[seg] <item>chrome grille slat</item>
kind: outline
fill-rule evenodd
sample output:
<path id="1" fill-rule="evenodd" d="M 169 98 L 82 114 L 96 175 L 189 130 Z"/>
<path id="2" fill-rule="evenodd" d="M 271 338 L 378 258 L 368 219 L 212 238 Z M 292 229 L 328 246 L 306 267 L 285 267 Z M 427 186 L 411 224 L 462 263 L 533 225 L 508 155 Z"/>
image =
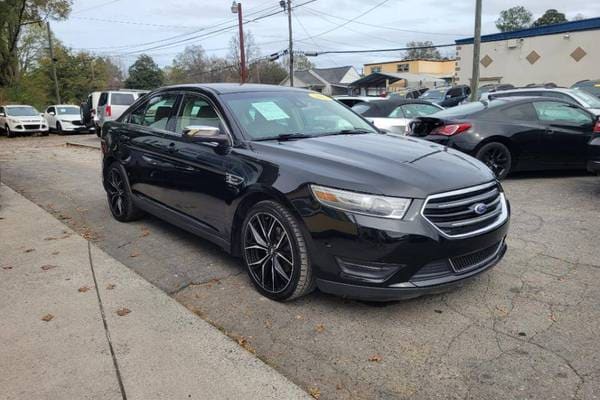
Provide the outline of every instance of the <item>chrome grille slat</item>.
<path id="1" fill-rule="evenodd" d="M 508 217 L 508 210 L 504 196 L 501 192 L 499 185 L 495 182 L 477 186 L 429 196 L 426 200 L 421 212 L 422 216 L 446 237 L 455 238 L 476 235 L 491 230 L 505 222 Z M 476 208 L 485 208 L 480 210 L 475 211 Z M 486 207 L 477 207 L 484 204 Z"/>

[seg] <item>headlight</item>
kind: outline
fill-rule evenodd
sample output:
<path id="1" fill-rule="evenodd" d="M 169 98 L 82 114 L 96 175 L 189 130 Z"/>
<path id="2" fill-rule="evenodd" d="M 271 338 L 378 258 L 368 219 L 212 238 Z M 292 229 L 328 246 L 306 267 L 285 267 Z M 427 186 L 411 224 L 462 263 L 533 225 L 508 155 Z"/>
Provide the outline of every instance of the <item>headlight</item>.
<path id="1" fill-rule="evenodd" d="M 395 219 L 402 219 L 408 208 L 411 202 L 411 199 L 395 197 L 390 197 L 359 193 L 336 189 L 315 185 L 311 185 L 311 189 L 315 197 L 322 204 L 334 208 L 359 214 Z"/>
<path id="2" fill-rule="evenodd" d="M 19 120 L 9 118 L 8 121 L 11 123 L 15 124 L 19 123 Z"/>

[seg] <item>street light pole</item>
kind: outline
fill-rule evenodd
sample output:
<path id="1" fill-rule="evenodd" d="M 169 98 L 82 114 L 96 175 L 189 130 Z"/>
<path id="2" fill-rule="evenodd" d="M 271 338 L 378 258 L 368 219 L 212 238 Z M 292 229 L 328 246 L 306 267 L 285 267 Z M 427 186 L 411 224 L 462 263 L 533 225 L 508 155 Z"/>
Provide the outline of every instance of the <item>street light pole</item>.
<path id="1" fill-rule="evenodd" d="M 280 5 L 285 11 L 287 8 L 288 20 L 288 25 L 289 43 L 288 47 L 289 63 L 289 76 L 290 86 L 293 87 L 294 85 L 294 78 L 293 74 L 294 70 L 294 63 L 293 46 L 292 23 L 292 11 L 291 0 L 280 0 Z"/>
<path id="2" fill-rule="evenodd" d="M 55 91 L 57 104 L 61 104 L 61 100 L 60 96 L 59 87 L 56 69 L 56 60 L 54 55 L 54 51 L 53 47 L 51 30 L 49 21 L 46 21 L 47 33 L 48 38 L 49 52 L 51 60 L 52 70 L 55 87 Z"/>
<path id="3" fill-rule="evenodd" d="M 231 7 L 232 12 L 238 15 L 239 35 L 240 57 L 240 83 L 244 84 L 247 78 L 246 69 L 245 50 L 244 41 L 243 25 L 242 10 L 242 4 L 238 3 L 234 0 Z"/>
<path id="4" fill-rule="evenodd" d="M 478 98 L 478 92 L 480 73 L 480 55 L 481 33 L 481 24 L 482 4 L 482 0 L 476 0 L 475 17 L 474 39 L 473 48 L 473 62 L 472 67 L 471 90 L 471 101 L 476 101 Z"/>

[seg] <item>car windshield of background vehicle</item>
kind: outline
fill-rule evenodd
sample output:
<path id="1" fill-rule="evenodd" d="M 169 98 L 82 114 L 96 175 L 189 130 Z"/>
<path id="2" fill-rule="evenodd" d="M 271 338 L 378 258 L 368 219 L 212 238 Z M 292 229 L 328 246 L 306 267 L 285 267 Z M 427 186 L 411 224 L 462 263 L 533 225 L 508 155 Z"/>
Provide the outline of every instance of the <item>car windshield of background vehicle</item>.
<path id="1" fill-rule="evenodd" d="M 363 114 L 371 108 L 371 104 L 370 106 L 369 103 L 365 102 L 355 104 L 352 108 L 352 110 L 357 113 L 362 115 Z"/>
<path id="2" fill-rule="evenodd" d="M 26 106 L 24 107 L 7 107 L 6 109 L 6 113 L 8 116 L 23 117 L 27 117 L 38 116 L 41 114 L 36 109 L 30 106 Z"/>
<path id="3" fill-rule="evenodd" d="M 437 112 L 432 115 L 439 118 L 445 118 L 458 116 L 469 115 L 473 113 L 481 111 L 487 108 L 489 106 L 484 102 L 478 101 L 442 110 Z M 497 104 L 499 103 L 494 102 L 490 102 L 489 105 Z"/>
<path id="4" fill-rule="evenodd" d="M 440 108 L 427 104 L 406 104 L 398 107 L 390 113 L 389 117 L 392 118 L 417 118 L 415 117 L 430 115 L 441 110 Z"/>
<path id="5" fill-rule="evenodd" d="M 111 104 L 114 105 L 123 105 L 127 106 L 132 104 L 136 100 L 135 99 L 133 94 L 121 93 L 112 93 L 111 98 Z"/>
<path id="6" fill-rule="evenodd" d="M 58 114 L 63 115 L 79 115 L 80 113 L 80 109 L 77 107 L 73 107 L 75 106 L 71 107 L 59 107 L 57 108 L 58 112 Z"/>
<path id="7" fill-rule="evenodd" d="M 586 107 L 591 108 L 600 108 L 600 99 L 579 88 L 574 88 L 571 93 L 574 97 L 579 100 L 583 103 L 586 104 Z"/>
<path id="8" fill-rule="evenodd" d="M 244 129 L 253 140 L 261 140 L 272 139 L 285 135 L 319 136 L 328 134 L 345 133 L 342 131 L 364 131 L 364 133 L 378 133 L 372 127 L 355 113 L 332 99 L 319 93 L 294 91 L 284 92 L 271 92 L 234 93 L 223 96 L 224 101 L 231 109 Z"/>
<path id="9" fill-rule="evenodd" d="M 421 98 L 429 100 L 443 100 L 445 96 L 446 90 L 440 90 L 430 89 L 422 95 L 419 97 Z"/>

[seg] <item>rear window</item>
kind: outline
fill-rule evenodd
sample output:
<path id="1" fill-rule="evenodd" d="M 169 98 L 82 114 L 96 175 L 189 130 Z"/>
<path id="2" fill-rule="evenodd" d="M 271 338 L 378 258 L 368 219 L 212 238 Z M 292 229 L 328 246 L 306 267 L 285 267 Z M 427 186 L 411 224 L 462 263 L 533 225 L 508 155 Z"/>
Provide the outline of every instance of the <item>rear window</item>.
<path id="1" fill-rule="evenodd" d="M 135 100 L 134 95 L 130 93 L 112 93 L 111 96 L 111 105 L 120 105 L 127 106 L 133 104 Z"/>
<path id="2" fill-rule="evenodd" d="M 440 118 L 448 118 L 460 116 L 466 116 L 477 112 L 482 111 L 488 108 L 488 104 L 478 101 L 461 105 L 443 110 L 438 112 L 434 114 L 435 117 Z M 489 107 L 495 106 L 495 103 L 490 102 Z"/>
<path id="3" fill-rule="evenodd" d="M 359 114 L 363 114 L 371 108 L 371 106 L 366 102 L 361 102 L 352 106 L 352 110 Z"/>

